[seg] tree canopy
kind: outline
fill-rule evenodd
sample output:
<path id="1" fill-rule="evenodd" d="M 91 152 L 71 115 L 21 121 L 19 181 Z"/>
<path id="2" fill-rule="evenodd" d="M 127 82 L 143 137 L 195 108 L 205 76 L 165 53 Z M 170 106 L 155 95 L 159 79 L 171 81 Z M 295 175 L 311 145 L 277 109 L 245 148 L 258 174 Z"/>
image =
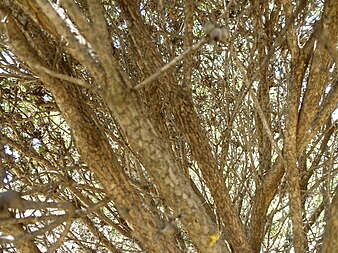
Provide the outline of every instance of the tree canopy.
<path id="1" fill-rule="evenodd" d="M 239 252 L 243 253 L 266 252 L 333 252 L 337 249 L 338 219 L 338 78 L 338 2 L 334 0 L 312 1 L 270 0 L 264 1 L 242 0 L 235 1 L 151 0 L 0 0 L 0 17 L 0 246 L 3 252 Z"/>

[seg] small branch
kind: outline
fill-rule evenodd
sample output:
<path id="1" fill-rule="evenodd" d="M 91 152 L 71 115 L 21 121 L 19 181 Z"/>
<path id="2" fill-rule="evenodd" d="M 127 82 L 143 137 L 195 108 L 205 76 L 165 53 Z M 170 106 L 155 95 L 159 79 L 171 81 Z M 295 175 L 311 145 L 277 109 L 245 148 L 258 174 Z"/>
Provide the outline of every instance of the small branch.
<path id="1" fill-rule="evenodd" d="M 73 83 L 88 89 L 90 90 L 94 90 L 95 88 L 94 86 L 90 85 L 86 82 L 80 79 L 79 79 L 55 72 L 40 65 L 39 65 L 35 67 L 37 68 L 37 69 L 44 72 L 53 77 L 55 77 L 59 79 L 64 80 L 68 82 Z"/>
<path id="2" fill-rule="evenodd" d="M 135 86 L 134 89 L 137 90 L 142 88 L 148 84 L 153 81 L 162 74 L 177 63 L 178 62 L 182 60 L 185 56 L 192 52 L 197 50 L 203 46 L 206 42 L 207 40 L 204 38 L 202 38 L 202 39 L 198 41 L 198 43 L 184 51 L 182 54 L 176 57 L 170 62 L 164 66 L 152 75 L 146 79 L 142 82 Z"/>
<path id="3" fill-rule="evenodd" d="M 0 244 L 12 243 L 16 241 L 20 241 L 31 240 L 35 238 L 40 235 L 42 235 L 50 231 L 60 225 L 66 220 L 68 220 L 69 215 L 64 215 L 59 217 L 55 220 L 55 221 L 44 227 L 38 230 L 31 233 L 26 233 L 19 236 L 14 237 L 12 236 L 1 236 L 0 239 Z"/>
<path id="4" fill-rule="evenodd" d="M 44 13 L 50 22 L 55 28 L 61 39 L 67 40 L 66 47 L 70 54 L 85 66 L 91 73 L 96 80 L 100 82 L 104 83 L 104 71 L 100 63 L 95 60 L 92 55 L 89 47 L 87 41 L 80 42 L 81 35 L 72 33 L 71 29 L 74 28 L 72 24 L 67 23 L 67 17 L 61 17 L 57 12 L 52 6 L 50 2 L 45 0 L 33 0 L 34 4 Z M 32 15 L 39 15 L 37 14 L 32 11 Z M 64 2 L 67 3 L 68 1 Z"/>
<path id="5" fill-rule="evenodd" d="M 286 164 L 286 162 L 281 151 L 278 146 L 274 140 L 273 135 L 268 124 L 265 116 L 255 95 L 253 93 L 251 89 L 249 92 L 251 97 L 253 101 L 255 106 L 255 110 L 256 110 L 262 122 L 263 126 L 270 141 L 274 149 L 282 160 L 283 163 Z"/>
<path id="6" fill-rule="evenodd" d="M 55 244 L 50 247 L 47 252 L 48 253 L 56 252 L 57 249 L 61 246 L 63 242 L 66 237 L 66 236 L 71 228 L 72 222 L 69 216 L 67 222 L 66 220 L 66 225 L 60 237 L 55 243 Z"/>
<path id="7" fill-rule="evenodd" d="M 329 213 L 328 219 L 326 225 L 325 232 L 323 236 L 323 242 L 321 246 L 321 251 L 319 252 L 323 253 L 336 252 L 337 248 L 337 240 L 335 235 L 337 235 L 338 227 L 338 185 L 335 190 L 335 194 L 332 200 Z"/>

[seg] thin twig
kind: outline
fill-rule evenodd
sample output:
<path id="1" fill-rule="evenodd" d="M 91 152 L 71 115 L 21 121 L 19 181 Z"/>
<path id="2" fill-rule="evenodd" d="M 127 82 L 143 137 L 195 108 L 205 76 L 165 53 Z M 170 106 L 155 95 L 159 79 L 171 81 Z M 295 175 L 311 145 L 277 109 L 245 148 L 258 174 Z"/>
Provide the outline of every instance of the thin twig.
<path id="1" fill-rule="evenodd" d="M 270 141 L 275 151 L 276 151 L 285 166 L 286 162 L 283 156 L 282 152 L 274 140 L 273 135 L 270 128 L 268 124 L 265 116 L 263 112 L 257 99 L 253 93 L 251 89 L 251 86 L 254 81 L 255 77 L 260 73 L 260 69 L 256 70 L 251 80 L 248 79 L 244 65 L 240 62 L 235 54 L 234 55 L 234 59 L 236 62 L 239 69 L 243 76 L 243 78 L 248 88 L 248 91 L 253 101 L 255 106 L 255 110 L 256 110 L 262 122 L 264 130 L 266 131 L 268 138 Z"/>
<path id="2" fill-rule="evenodd" d="M 67 221 L 64 229 L 59 239 L 48 249 L 47 253 L 51 253 L 56 252 L 56 251 L 62 244 L 67 235 L 71 228 L 72 223 L 73 223 L 70 217 L 69 217 Z"/>
<path id="3" fill-rule="evenodd" d="M 55 228 L 62 224 L 62 223 L 68 219 L 68 215 L 62 215 L 64 216 L 59 216 L 55 221 L 44 227 L 31 233 L 26 233 L 19 236 L 14 237 L 12 236 L 1 236 L 0 239 L 0 244 L 12 243 L 15 241 L 20 241 L 31 240 L 39 236 L 51 231 Z"/>
<path id="4" fill-rule="evenodd" d="M 51 76 L 56 77 L 56 78 L 64 80 L 68 82 L 73 83 L 88 89 L 90 90 L 94 90 L 95 88 L 94 86 L 90 85 L 86 82 L 80 79 L 79 79 L 55 72 L 40 65 L 41 66 L 36 66 L 37 69 L 46 73 Z"/>
<path id="5" fill-rule="evenodd" d="M 270 128 L 268 124 L 265 116 L 258 101 L 258 100 L 252 91 L 251 89 L 249 92 L 249 93 L 253 101 L 255 106 L 255 110 L 256 110 L 262 122 L 264 128 L 269 139 L 274 149 L 282 160 L 283 163 L 286 164 L 286 162 L 283 156 L 282 152 L 279 148 L 277 144 L 274 140 L 273 135 Z"/>
<path id="6" fill-rule="evenodd" d="M 178 62 L 182 60 L 185 56 L 192 52 L 197 50 L 203 46 L 206 42 L 207 40 L 204 38 L 200 39 L 195 45 L 191 47 L 186 50 L 180 55 L 176 57 L 170 62 L 164 66 L 152 75 L 134 87 L 135 91 L 136 90 L 143 88 L 146 85 L 153 81 L 162 74 L 177 63 Z"/>

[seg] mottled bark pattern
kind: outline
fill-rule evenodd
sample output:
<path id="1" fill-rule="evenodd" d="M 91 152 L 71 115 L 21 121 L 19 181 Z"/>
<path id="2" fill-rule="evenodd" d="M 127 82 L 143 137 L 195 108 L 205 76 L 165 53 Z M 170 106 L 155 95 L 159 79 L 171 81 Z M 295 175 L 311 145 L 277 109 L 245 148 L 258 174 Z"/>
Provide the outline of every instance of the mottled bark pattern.
<path id="1" fill-rule="evenodd" d="M 294 251 L 298 253 L 320 249 L 328 253 L 338 247 L 334 237 L 337 232 L 337 192 L 335 176 L 337 162 L 337 120 L 332 116 L 338 104 L 337 65 L 338 4 L 336 0 L 314 1 L 301 0 L 295 4 L 291 1 L 140 1 L 4 0 L 0 2 L 0 139 L 1 189 L 22 191 L 34 201 L 40 198 L 56 202 L 54 207 L 72 206 L 55 219 L 53 209 L 30 213 L 46 216 L 18 219 L 8 211 L 16 211 L 0 202 L 1 217 L 14 226 L 8 226 L 1 220 L 1 233 L 12 235 L 14 247 L 22 252 L 40 252 L 40 248 L 61 251 L 76 242 L 79 250 L 90 251 L 96 246 L 98 251 L 123 252 L 241 252 L 248 253 Z M 220 42 L 211 33 L 227 31 Z M 11 243 L 8 238 L 0 237 L 1 247 Z M 210 32 L 205 29 L 206 21 L 211 22 Z"/>

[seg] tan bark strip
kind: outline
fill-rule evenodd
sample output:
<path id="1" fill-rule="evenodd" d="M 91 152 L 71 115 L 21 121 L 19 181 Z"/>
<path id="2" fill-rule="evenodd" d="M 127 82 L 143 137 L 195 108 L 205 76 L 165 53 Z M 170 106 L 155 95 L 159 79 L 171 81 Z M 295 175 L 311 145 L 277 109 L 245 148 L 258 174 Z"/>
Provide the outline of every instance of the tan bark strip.
<path id="1" fill-rule="evenodd" d="M 138 31 L 143 30 L 142 28 L 142 24 L 139 17 L 137 11 L 134 9 L 137 7 L 128 5 L 128 3 L 121 3 L 126 13 L 130 15 L 129 19 L 132 24 L 131 28 L 133 29 L 133 35 L 134 33 L 137 38 Z M 144 49 L 147 48 L 146 52 L 148 52 L 147 58 L 148 56 L 149 60 L 151 57 L 155 57 L 156 60 L 151 64 L 155 66 L 155 68 L 157 68 L 162 65 L 161 60 L 157 60 L 162 58 L 158 56 L 158 52 L 153 48 L 155 48 L 149 39 L 149 42 L 146 37 L 141 40 L 136 41 L 140 43 L 137 44 Z M 197 48 L 201 46 L 205 41 L 201 40 L 197 45 L 192 48 L 194 50 L 195 47 Z M 177 60 L 178 59 L 182 59 L 185 54 L 185 53 L 172 61 L 176 64 Z M 155 75 L 155 79 L 160 73 L 159 71 L 157 75 L 156 73 L 152 76 L 150 76 L 151 80 L 153 80 Z M 145 69 L 149 68 L 150 63 L 143 63 L 146 65 Z M 167 86 L 164 86 L 159 89 L 162 90 L 167 90 Z M 154 93 L 150 94 L 150 99 L 154 99 Z M 167 65 L 163 67 L 164 71 L 168 69 L 168 65 Z M 148 42 L 147 45 L 142 46 L 142 43 L 146 43 L 144 42 Z M 191 51 L 191 48 L 186 51 L 185 52 L 188 53 Z M 162 102 L 156 101 L 155 100 L 155 104 L 158 104 Z M 137 89 L 140 86 L 136 86 Z M 154 107 L 153 103 L 151 107 Z M 173 64 L 169 64 L 170 66 Z M 138 27 L 138 29 L 135 28 Z M 128 133 L 129 135 L 129 130 Z"/>
<path id="2" fill-rule="evenodd" d="M 286 161 L 286 170 L 289 187 L 289 201 L 291 209 L 291 214 L 293 237 L 293 242 L 296 253 L 300 253 L 304 251 L 306 243 L 306 240 L 303 227 L 301 197 L 299 180 L 300 178 L 297 163 L 297 139 L 298 117 L 298 109 L 301 92 L 301 86 L 303 78 L 302 70 L 300 70 L 295 66 L 299 63 L 297 55 L 293 55 L 294 58 L 291 64 L 291 79 L 288 84 L 287 112 L 284 148 L 284 157 Z"/>
<path id="3" fill-rule="evenodd" d="M 189 97 L 182 94 L 175 96 L 176 100 L 175 104 L 173 105 L 175 109 L 174 114 L 178 124 L 182 130 L 195 158 L 211 192 L 223 222 L 224 233 L 229 242 L 237 252 L 251 252 L 251 250 L 245 232 L 231 199 L 220 170 L 217 169 L 217 165 L 215 157 L 213 157 L 211 148 L 207 138 L 199 122 L 191 100 Z"/>
<path id="4" fill-rule="evenodd" d="M 285 170 L 287 175 L 289 202 L 291 211 L 292 231 L 293 244 L 295 252 L 298 253 L 304 252 L 305 248 L 307 244 L 303 226 L 302 214 L 303 214 L 301 202 L 300 183 L 299 184 L 300 179 L 299 172 L 297 165 L 297 140 L 298 118 L 298 110 L 302 84 L 304 74 L 304 70 L 302 70 L 303 64 L 299 67 L 302 57 L 297 41 L 296 28 L 292 26 L 287 35 L 287 41 L 289 50 L 292 58 L 290 67 L 291 71 L 291 76 L 288 81 L 287 98 L 287 111 L 285 127 L 285 134 L 284 147 L 283 151 L 286 162 Z M 290 8 L 286 8 L 287 14 L 291 12 Z M 291 7 L 291 1 L 286 4 Z"/>
<path id="5" fill-rule="evenodd" d="M 160 226 L 157 219 L 144 211 L 137 195 L 128 181 L 124 176 L 122 172 L 118 170 L 119 165 L 115 156 L 111 150 L 109 143 L 91 119 L 91 113 L 82 102 L 77 89 L 47 75 L 39 71 L 34 67 L 43 65 L 43 63 L 30 46 L 12 18 L 8 16 L 8 22 L 7 24 L 10 37 L 11 47 L 18 57 L 29 64 L 32 69 L 41 77 L 53 94 L 58 105 L 63 114 L 73 131 L 77 146 L 83 158 L 91 169 L 96 175 L 108 193 L 111 195 L 119 209 L 128 210 L 126 216 L 135 227 L 135 236 L 143 243 L 145 248 L 152 252 L 163 252 L 166 239 L 162 236 L 158 234 L 157 230 Z M 150 224 L 154 226 L 149 228 L 143 224 Z"/>
<path id="6" fill-rule="evenodd" d="M 299 145 L 298 146 L 298 152 L 300 153 L 304 151 L 307 146 L 311 141 L 316 134 L 317 132 L 323 125 L 328 118 L 337 107 L 338 101 L 338 81 L 335 81 L 332 85 L 332 87 L 328 95 L 327 95 L 322 103 L 321 109 L 318 112 L 312 122 L 308 122 L 312 124 L 307 128 L 309 129 L 307 133 L 301 141 Z"/>
<path id="7" fill-rule="evenodd" d="M 317 40 L 317 46 L 315 50 L 309 75 L 310 76 L 300 112 L 298 135 L 297 139 L 302 143 L 301 151 L 307 143 L 308 145 L 309 138 L 306 139 L 308 131 L 312 130 L 313 122 L 317 117 L 321 109 L 320 101 L 322 98 L 329 80 L 325 77 L 326 71 L 329 71 L 329 66 L 332 60 L 337 64 L 337 51 L 336 47 L 338 40 L 337 33 L 338 35 L 338 2 L 334 0 L 325 1 L 322 19 L 315 29 L 314 33 Z M 333 86 L 338 85 L 334 83 Z M 316 122 L 318 126 L 319 122 Z M 336 105 L 338 101 L 336 100 Z"/>
<path id="8" fill-rule="evenodd" d="M 257 92 L 257 98 L 250 89 L 250 95 L 254 103 L 254 107 L 256 111 L 256 119 L 257 117 L 256 126 L 258 139 L 259 161 L 260 175 L 264 175 L 271 169 L 272 147 L 277 153 L 279 157 L 283 158 L 281 152 L 278 147 L 273 138 L 271 130 L 270 88 L 272 84 L 270 80 L 269 63 L 260 66 L 259 81 L 259 86 Z M 255 1 L 254 10 L 254 16 L 256 35 L 259 42 L 257 46 L 258 58 L 258 62 L 261 63 L 265 61 L 266 53 L 266 49 L 270 50 L 273 45 L 273 37 L 279 34 L 277 32 L 274 36 L 273 32 L 275 28 L 272 23 L 273 15 L 268 15 L 268 6 L 269 4 L 266 0 L 262 5 Z M 253 248 L 257 250 L 261 247 L 261 240 L 252 240 Z M 280 10 L 272 10 L 271 13 L 278 13 Z M 262 17 L 270 17 L 267 19 Z M 257 183 L 261 185 L 261 182 Z"/>
<path id="9" fill-rule="evenodd" d="M 226 229 L 225 234 L 226 236 L 230 236 L 230 241 L 233 241 L 239 251 L 246 252 L 249 248 L 246 242 L 244 230 L 237 214 L 233 206 L 222 177 L 221 172 L 216 170 L 216 165 L 215 160 L 212 156 L 210 147 L 203 130 L 198 122 L 195 110 L 187 92 L 183 93 L 176 91 L 174 91 L 170 98 L 174 108 L 173 112 L 178 123 L 188 141 L 188 143 L 193 150 L 193 155 L 198 162 L 203 172 L 203 176 L 207 179 L 208 188 L 213 189 L 213 194 L 219 197 L 213 196 L 222 211 Z M 121 4 L 126 10 L 130 14 L 130 18 L 133 25 L 133 34 L 141 30 L 143 31 L 141 22 L 135 7 L 121 1 Z M 171 66 L 174 61 L 175 65 L 177 61 L 176 59 L 183 59 L 183 56 L 192 49 L 200 47 L 205 41 L 203 39 L 193 47 L 187 50 L 181 55 L 176 58 L 153 75 L 134 88 L 139 88 L 144 82 L 148 83 L 148 80 L 152 81 Z M 162 65 L 158 52 L 151 46 L 152 44 L 149 40 L 147 46 L 152 54 L 148 53 L 148 58 L 155 57 L 155 67 Z M 161 90 L 167 91 L 168 87 L 164 86 Z M 168 89 L 174 90 L 176 86 L 174 85 Z M 193 129 L 199 129 L 195 132 L 190 131 Z"/>
<path id="10" fill-rule="evenodd" d="M 257 187 L 256 194 L 254 200 L 255 205 L 254 205 L 251 216 L 250 232 L 250 241 L 254 248 L 255 252 L 259 252 L 261 245 L 256 241 L 262 241 L 264 237 L 266 216 L 270 204 L 278 190 L 278 186 L 284 174 L 284 164 L 281 158 L 278 159 L 264 178 L 263 183 Z"/>
<path id="11" fill-rule="evenodd" d="M 104 7 L 103 3 L 95 0 L 88 0 L 88 5 L 93 29 L 95 29 L 95 33 L 99 39 L 97 40 L 101 43 L 99 45 L 102 49 L 102 53 L 105 52 L 105 53 L 110 52 L 111 47 L 110 38 L 108 33 L 107 26 L 105 18 Z"/>
<path id="12" fill-rule="evenodd" d="M 134 55 L 133 59 L 136 61 L 137 66 L 142 74 L 142 76 L 149 76 L 149 78 L 153 78 L 154 72 L 157 68 L 160 72 L 160 68 L 164 65 L 162 56 L 158 51 L 156 46 L 151 39 L 149 28 L 145 26 L 139 11 L 139 6 L 126 1 L 120 0 L 119 4 L 121 8 L 123 16 L 128 26 L 128 32 Z M 168 126 L 166 116 L 166 111 L 167 107 L 162 98 L 168 94 L 168 86 L 172 86 L 173 82 L 172 78 L 168 74 L 171 70 L 167 68 L 167 72 L 163 72 L 164 76 L 162 82 L 158 79 L 150 85 L 145 85 L 143 90 L 142 88 L 140 96 L 144 104 L 148 106 L 149 117 L 156 131 L 161 135 L 162 141 L 169 143 L 174 136 L 171 136 Z M 142 82 L 134 86 L 135 88 L 142 83 Z"/>
<path id="13" fill-rule="evenodd" d="M 126 88 L 129 86 L 126 80 L 118 70 L 112 68 L 107 79 L 107 85 L 103 91 L 104 98 L 109 108 L 113 111 L 121 126 L 124 130 L 130 144 L 139 155 L 142 161 L 161 193 L 172 207 L 176 214 L 182 216 L 181 221 L 197 248 L 203 252 L 227 252 L 224 243 L 219 240 L 213 247 L 209 247 L 210 237 L 216 233 L 215 225 L 209 218 L 202 204 L 191 188 L 189 181 L 181 176 L 175 159 L 171 156 L 170 147 L 161 141 L 157 133 L 142 111 L 142 106 L 139 102 L 136 95 L 133 90 Z"/>
<path id="14" fill-rule="evenodd" d="M 81 101 L 76 101 L 77 93 L 65 88 L 66 84 L 58 83 L 54 81 L 53 87 L 47 87 L 53 92 L 54 96 L 68 123 L 71 127 L 73 131 L 77 146 L 81 155 L 91 169 L 98 177 L 100 181 L 107 191 L 110 194 L 122 216 L 132 224 L 135 230 L 134 235 L 144 246 L 148 250 L 152 252 L 165 251 L 165 239 L 159 235 L 157 231 L 160 227 L 158 219 L 153 217 L 144 210 L 140 202 L 140 198 L 130 184 L 128 180 L 119 169 L 119 164 L 106 139 L 100 135 L 100 130 L 95 127 L 89 118 L 90 116 L 83 118 L 82 114 L 85 108 L 73 108 L 81 104 Z"/>
<path id="15" fill-rule="evenodd" d="M 70 27 L 66 24 L 65 20 L 60 17 L 55 10 L 47 0 L 37 0 L 25 2 L 25 0 L 17 0 L 22 1 L 22 5 L 25 9 L 27 14 L 31 17 L 40 16 L 42 13 L 46 15 L 46 22 L 49 24 L 41 23 L 42 28 L 48 25 L 53 27 L 56 31 L 55 37 L 60 39 L 60 41 L 64 40 L 67 41 L 67 50 L 78 60 L 79 60 L 94 77 L 100 81 L 104 79 L 102 75 L 103 72 L 102 67 L 98 62 L 94 60 L 90 54 L 90 49 L 87 44 L 81 44 L 78 37 L 77 39 L 70 30 Z M 31 7 L 34 6 L 34 8 Z"/>
<path id="16" fill-rule="evenodd" d="M 98 56 L 100 60 L 106 63 L 110 62 L 110 58 L 113 57 L 111 45 L 109 39 L 107 28 L 102 7 L 98 1 L 88 1 L 88 5 L 91 19 L 91 22 L 89 23 L 83 12 L 77 4 L 72 0 L 65 0 L 61 1 L 61 5 L 67 10 L 67 13 L 77 27 L 80 33 L 85 37 L 89 44 Z"/>
<path id="17" fill-rule="evenodd" d="M 193 26 L 193 21 L 194 9 L 195 1 L 193 0 L 186 0 L 185 3 L 184 13 L 185 17 L 184 22 L 184 26 L 185 28 L 183 41 L 184 47 L 185 50 L 191 47 L 192 46 L 193 38 L 192 30 Z M 182 86 L 191 89 L 191 83 L 192 67 L 193 59 L 191 55 L 187 55 L 184 61 L 184 67 L 183 65 L 184 71 L 183 70 L 184 76 L 184 80 Z"/>

